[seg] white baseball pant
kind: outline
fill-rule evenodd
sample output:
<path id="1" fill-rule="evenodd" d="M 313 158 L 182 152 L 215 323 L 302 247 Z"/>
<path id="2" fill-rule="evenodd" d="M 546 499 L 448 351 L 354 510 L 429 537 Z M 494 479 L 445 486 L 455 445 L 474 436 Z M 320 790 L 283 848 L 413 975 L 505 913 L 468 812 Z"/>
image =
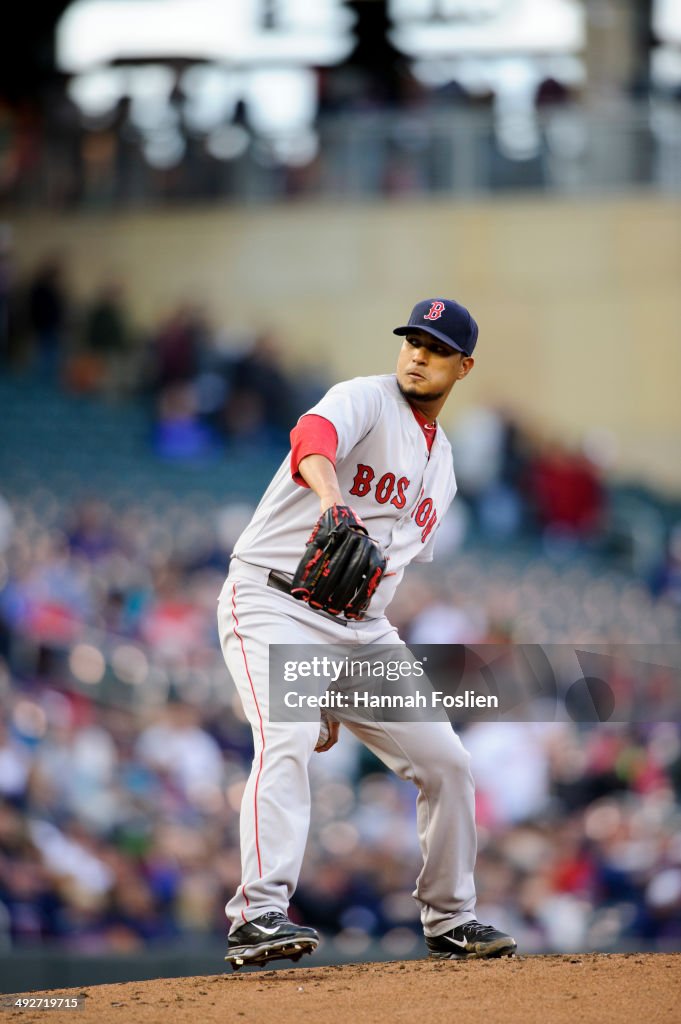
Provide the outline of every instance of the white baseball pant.
<path id="1" fill-rule="evenodd" d="M 245 922 L 273 910 L 286 912 L 297 883 L 306 846 L 310 817 L 310 793 L 308 766 L 319 736 L 320 722 L 278 722 L 269 720 L 269 644 L 401 644 L 398 632 L 384 617 L 345 624 L 313 611 L 305 604 L 267 585 L 269 570 L 233 558 L 218 604 L 218 626 L 223 653 L 254 734 L 254 758 L 241 805 L 240 829 L 242 882 L 225 909 L 233 931 Z M 413 895 L 420 904 L 422 924 L 426 935 L 438 935 L 475 917 L 474 868 L 477 842 L 474 814 L 474 784 L 469 765 L 469 756 L 449 722 L 408 722 L 356 721 L 335 706 L 331 713 L 395 773 L 417 786 L 417 825 L 423 863 Z"/>

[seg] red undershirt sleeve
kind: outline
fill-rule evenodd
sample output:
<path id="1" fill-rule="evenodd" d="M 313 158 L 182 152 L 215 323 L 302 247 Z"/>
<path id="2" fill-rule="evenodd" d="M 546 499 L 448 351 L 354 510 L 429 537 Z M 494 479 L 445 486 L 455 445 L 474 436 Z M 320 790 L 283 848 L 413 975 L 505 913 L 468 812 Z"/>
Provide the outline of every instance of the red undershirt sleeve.
<path id="1" fill-rule="evenodd" d="M 335 468 L 338 443 L 336 427 L 326 418 L 313 414 L 308 414 L 301 418 L 290 434 L 291 446 L 291 474 L 294 481 L 302 487 L 309 487 L 298 471 L 299 463 L 308 455 L 317 454 L 324 456 L 330 460 Z"/>

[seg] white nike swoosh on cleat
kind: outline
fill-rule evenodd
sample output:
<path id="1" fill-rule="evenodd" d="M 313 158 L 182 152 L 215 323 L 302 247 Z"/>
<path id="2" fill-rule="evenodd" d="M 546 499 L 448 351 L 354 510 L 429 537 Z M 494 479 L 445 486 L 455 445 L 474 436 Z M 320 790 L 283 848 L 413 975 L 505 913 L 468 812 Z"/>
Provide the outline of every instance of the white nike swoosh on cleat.
<path id="1" fill-rule="evenodd" d="M 453 938 L 446 935 L 440 936 L 447 941 L 449 941 L 459 947 L 464 948 L 468 945 L 468 940 L 464 939 L 465 940 L 457 940 Z"/>
<path id="2" fill-rule="evenodd" d="M 274 935 L 278 930 L 279 926 L 272 928 L 268 928 L 255 924 L 251 925 L 256 928 L 261 932 L 268 935 Z"/>

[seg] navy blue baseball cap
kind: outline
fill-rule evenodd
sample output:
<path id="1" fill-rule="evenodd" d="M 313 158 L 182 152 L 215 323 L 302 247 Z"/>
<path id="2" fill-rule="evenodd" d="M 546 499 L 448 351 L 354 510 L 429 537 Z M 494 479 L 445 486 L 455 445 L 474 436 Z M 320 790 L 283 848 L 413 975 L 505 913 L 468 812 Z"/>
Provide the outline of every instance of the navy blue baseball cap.
<path id="1" fill-rule="evenodd" d="M 416 330 L 423 331 L 440 341 L 469 356 L 473 353 L 478 338 L 478 325 L 466 308 L 452 300 L 437 298 L 420 301 L 414 306 L 408 324 L 394 329 L 393 333 L 397 335 L 406 335 Z"/>

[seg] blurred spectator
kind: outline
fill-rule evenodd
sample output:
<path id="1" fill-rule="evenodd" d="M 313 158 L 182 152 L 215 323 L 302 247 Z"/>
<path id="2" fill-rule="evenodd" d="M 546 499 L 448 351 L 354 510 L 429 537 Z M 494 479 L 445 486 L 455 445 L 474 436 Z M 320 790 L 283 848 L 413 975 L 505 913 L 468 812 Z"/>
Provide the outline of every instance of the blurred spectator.
<path id="1" fill-rule="evenodd" d="M 651 585 L 654 593 L 659 596 L 663 596 L 681 607 L 681 523 L 676 523 L 670 532 L 669 539 L 663 557 L 662 562 L 653 574 Z"/>
<path id="2" fill-rule="evenodd" d="M 189 662 L 192 657 L 205 648 L 208 639 L 206 632 L 208 625 L 205 614 L 190 598 L 180 566 L 168 562 L 159 566 L 154 575 L 154 596 L 142 613 L 138 627 L 141 638 L 150 645 L 161 659 L 178 663 Z"/>
<path id="3" fill-rule="evenodd" d="M 113 396 L 129 392 L 132 387 L 131 371 L 134 354 L 134 340 L 124 301 L 124 289 L 119 281 L 110 281 L 103 285 L 87 314 L 84 331 L 84 356 L 93 362 L 93 377 L 100 378 L 104 392 Z"/>
<path id="4" fill-rule="evenodd" d="M 220 749 L 216 741 L 200 727 L 201 715 L 199 710 L 189 704 L 177 701 L 169 701 L 162 720 L 148 727 L 141 733 L 137 746 L 137 752 L 142 760 L 156 770 L 169 775 L 180 788 L 189 801 L 200 799 L 206 792 L 215 791 L 219 793 L 223 780 L 223 767 Z"/>
<path id="5" fill-rule="evenodd" d="M 218 443 L 214 433 L 210 426 L 202 421 L 199 415 L 198 398 L 195 385 L 191 383 L 178 383 L 174 385 L 166 385 L 161 392 L 157 404 L 157 415 L 153 436 L 154 451 L 163 459 L 194 461 L 218 454 Z"/>
<path id="6" fill-rule="evenodd" d="M 502 477 L 505 445 L 505 423 L 500 413 L 491 407 L 473 407 L 463 412 L 458 419 L 455 431 L 452 436 L 452 442 L 456 458 L 457 480 L 464 495 L 470 498 L 476 498 L 488 488 L 498 483 Z"/>
<path id="7" fill-rule="evenodd" d="M 452 437 L 457 476 L 461 495 L 472 507 L 479 527 L 486 537 L 502 539 L 516 535 L 525 524 L 526 513 L 521 484 L 529 456 L 530 442 L 519 424 L 510 414 L 493 407 L 475 407 L 462 413 Z"/>
<path id="8" fill-rule="evenodd" d="M 529 465 L 527 478 L 529 498 L 540 527 L 578 538 L 592 536 L 600 524 L 600 519 L 603 508 L 603 487 L 595 466 L 583 455 L 560 442 L 547 442 Z"/>
<path id="9" fill-rule="evenodd" d="M 10 304 L 12 279 L 11 262 L 11 230 L 8 225 L 0 222 L 0 368 L 4 367 L 9 361 L 10 357 Z M 0 165 L 0 189 L 1 187 L 2 170 Z M 0 152 L 2 148 L 0 140 Z"/>
<path id="10" fill-rule="evenodd" d="M 46 147 L 50 155 L 49 202 L 58 208 L 69 208 L 75 206 L 82 200 L 83 170 L 83 139 L 84 131 L 82 115 L 80 111 L 67 90 L 52 89 L 47 91 L 45 98 L 46 107 L 44 121 Z"/>
<path id="11" fill-rule="evenodd" d="M 162 390 L 169 385 L 184 384 L 196 378 L 200 365 L 201 350 L 207 343 L 207 325 L 199 309 L 192 305 L 186 304 L 178 307 L 162 325 L 154 337 L 152 346 L 154 362 L 153 377 L 156 388 Z"/>
<path id="12" fill-rule="evenodd" d="M 29 754 L 16 739 L 7 730 L 1 718 L 0 721 L 0 796 L 10 801 L 20 802 L 27 787 L 30 768 L 30 758 Z"/>
<path id="13" fill-rule="evenodd" d="M 8 549 L 11 539 L 14 527 L 14 517 L 10 505 L 0 491 L 0 557 Z"/>
<path id="14" fill-rule="evenodd" d="M 480 722 L 467 727 L 464 737 L 464 743 L 472 759 L 472 764 L 478 788 L 479 802 L 484 806 L 485 825 L 493 829 L 531 820 L 544 814 L 548 810 L 550 787 L 549 756 L 551 744 L 556 742 L 556 734 L 571 733 L 569 727 L 557 724 L 550 726 L 528 722 Z"/>
<path id="15" fill-rule="evenodd" d="M 111 523 L 111 511 L 104 501 L 90 498 L 79 503 L 74 509 L 68 532 L 68 543 L 72 554 L 82 555 L 89 560 L 95 561 L 111 552 L 115 543 L 115 538 Z"/>
<path id="16" fill-rule="evenodd" d="M 252 348 L 234 362 L 231 371 L 231 389 L 228 395 L 224 421 L 229 438 L 238 442 L 262 441 L 274 443 L 285 443 L 298 415 L 295 387 L 283 368 L 281 344 L 272 333 L 265 333 L 258 336 Z"/>
<path id="17" fill-rule="evenodd" d="M 62 265 L 56 257 L 51 257 L 43 263 L 34 276 L 30 284 L 28 294 L 28 305 L 29 323 L 32 330 L 41 374 L 48 380 L 56 380 L 63 352 L 68 305 Z"/>
<path id="18" fill-rule="evenodd" d="M 420 644 L 473 644 L 483 642 L 485 637 L 485 613 L 479 606 L 465 600 L 460 596 L 445 592 L 439 593 L 430 594 L 425 604 L 411 620 L 407 634 L 409 643 Z"/>

